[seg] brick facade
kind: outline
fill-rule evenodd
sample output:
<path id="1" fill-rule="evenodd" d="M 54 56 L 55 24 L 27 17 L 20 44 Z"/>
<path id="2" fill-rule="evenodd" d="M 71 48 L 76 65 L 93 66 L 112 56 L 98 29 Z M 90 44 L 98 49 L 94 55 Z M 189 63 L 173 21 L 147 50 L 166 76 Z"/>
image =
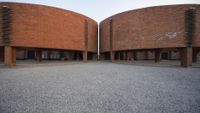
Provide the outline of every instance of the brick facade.
<path id="1" fill-rule="evenodd" d="M 178 57 L 184 57 L 191 58 L 191 53 L 188 48 L 186 37 L 187 31 L 186 25 L 189 23 L 186 23 L 186 17 L 185 12 L 190 9 L 195 10 L 195 22 L 194 26 L 195 28 L 193 37 L 188 37 L 192 39 L 192 48 L 199 48 L 200 46 L 200 5 L 174 5 L 162 6 L 152 7 L 129 11 L 118 14 L 110 17 L 106 19 L 100 23 L 100 51 L 102 55 L 108 52 L 113 52 L 115 53 L 119 51 L 136 51 L 136 59 L 150 59 L 147 56 L 158 61 L 162 55 L 165 57 L 164 55 L 170 54 L 171 59 L 186 59 L 184 58 L 176 58 L 179 56 L 171 50 L 168 50 L 169 53 L 163 53 L 167 49 L 173 48 L 174 49 L 179 49 L 178 52 L 179 54 L 182 50 L 184 52 L 188 52 L 189 56 L 182 52 L 183 55 Z M 155 56 L 151 55 L 152 52 L 144 52 L 146 51 L 155 51 Z M 113 56 L 109 59 L 113 60 Z M 112 41 L 110 37 L 111 37 L 112 35 Z M 112 29 L 112 32 L 109 31 Z M 190 62 L 190 60 L 187 61 Z"/>
<path id="2" fill-rule="evenodd" d="M 12 39 L 10 46 L 25 47 L 33 47 L 61 49 L 76 50 L 84 51 L 85 47 L 84 42 L 84 34 L 85 36 L 84 28 L 84 24 L 86 18 L 88 21 L 88 25 L 89 29 L 88 34 L 88 51 L 97 53 L 97 32 L 93 32 L 93 31 L 97 31 L 97 22 L 89 18 L 79 14 L 69 11 L 51 7 L 39 5 L 12 3 L 0 3 L 0 6 L 9 6 L 12 10 L 13 11 L 12 18 L 12 26 L 11 41 Z M 0 43 L 2 45 L 3 45 L 1 41 Z"/>
<path id="3" fill-rule="evenodd" d="M 83 15 L 70 11 L 52 7 L 40 5 L 27 4 L 19 3 L 10 3 L 2 2 L 0 5 L 1 9 L 3 6 L 9 7 L 12 10 L 11 25 L 10 43 L 8 44 L 3 43 L 2 37 L 0 37 L 0 46 L 9 46 L 15 48 L 29 48 L 58 49 L 74 51 L 82 51 L 85 57 L 85 53 L 89 52 L 97 55 L 97 44 L 98 38 L 97 34 L 98 26 L 97 22 Z M 85 29 L 85 19 L 87 22 L 87 27 L 88 29 L 86 33 Z M 0 26 L 0 35 L 3 31 Z M 2 15 L 0 15 L 0 20 L 2 23 Z M 87 33 L 87 39 L 85 36 Z"/>

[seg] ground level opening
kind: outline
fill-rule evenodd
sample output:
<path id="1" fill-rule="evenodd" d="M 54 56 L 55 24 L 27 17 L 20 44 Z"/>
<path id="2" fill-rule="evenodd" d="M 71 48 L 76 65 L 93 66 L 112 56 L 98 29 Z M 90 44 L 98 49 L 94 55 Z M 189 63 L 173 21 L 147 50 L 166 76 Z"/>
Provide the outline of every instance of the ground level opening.
<path id="1" fill-rule="evenodd" d="M 54 49 L 36 48 L 30 48 L 14 47 L 6 46 L 4 47 L 0 47 L 0 60 L 1 64 L 3 63 L 6 65 L 14 65 L 18 63 L 18 62 L 29 61 L 33 62 L 33 61 L 37 63 L 39 62 L 46 61 L 82 61 L 93 60 L 97 59 L 97 54 L 95 53 L 84 51 L 63 50 L 59 49 Z"/>
<path id="2" fill-rule="evenodd" d="M 168 61 L 179 61 L 181 65 L 185 67 L 190 66 L 194 63 L 200 62 L 200 48 L 195 47 L 191 48 L 187 48 L 188 47 L 184 48 L 161 48 L 155 49 L 137 50 L 117 51 L 109 52 L 102 53 L 100 56 L 100 59 L 104 60 L 121 61 L 136 61 L 149 60 L 153 60 L 158 63 L 158 62 L 167 60 Z"/>

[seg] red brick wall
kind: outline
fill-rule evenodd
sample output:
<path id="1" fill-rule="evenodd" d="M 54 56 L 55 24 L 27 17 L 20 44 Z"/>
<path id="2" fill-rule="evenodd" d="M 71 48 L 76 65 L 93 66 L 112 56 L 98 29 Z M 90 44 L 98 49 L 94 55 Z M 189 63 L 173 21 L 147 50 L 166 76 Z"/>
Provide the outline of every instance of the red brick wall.
<path id="1" fill-rule="evenodd" d="M 100 51 L 103 52 L 111 50 L 110 49 L 110 24 L 109 19 L 106 20 L 100 23 L 100 28 L 99 26 L 100 30 L 99 29 L 100 32 Z"/>
<path id="2" fill-rule="evenodd" d="M 0 3 L 0 7 L 1 6 L 5 5 L 11 7 L 13 11 L 12 20 L 12 36 L 11 34 L 12 41 L 11 45 L 13 46 L 22 47 L 30 47 L 51 48 L 71 50 L 78 50 L 82 51 L 85 49 L 84 40 L 85 27 L 84 25 L 85 19 L 87 19 L 89 24 L 88 25 L 89 29 L 88 46 L 90 52 L 97 52 L 97 32 L 92 32 L 97 30 L 97 23 L 93 20 L 85 16 L 69 11 L 57 8 L 50 7 L 48 6 L 36 5 L 16 3 Z M 1 38 L 0 40 L 0 46 L 1 44 Z"/>
<path id="3" fill-rule="evenodd" d="M 110 38 L 110 24 L 109 22 L 112 17 L 113 21 L 113 50 L 116 51 L 120 50 L 143 49 L 159 48 L 180 47 L 185 47 L 185 39 L 184 35 L 185 29 L 185 16 L 184 14 L 186 10 L 192 7 L 195 7 L 197 11 L 196 32 L 195 36 L 193 42 L 194 40 L 193 46 L 200 46 L 200 5 L 171 5 L 169 6 L 165 6 L 153 7 L 135 10 L 129 11 L 112 16 L 100 23 L 101 31 L 101 44 L 100 46 L 101 52 L 105 52 L 110 50 L 110 42 L 109 44 Z"/>
<path id="4" fill-rule="evenodd" d="M 193 45 L 196 47 L 200 47 L 200 4 L 197 8 L 196 14 L 197 12 L 196 17 L 196 26 L 195 37 L 193 41 Z"/>
<path id="5" fill-rule="evenodd" d="M 98 24 L 94 24 L 93 21 L 88 21 L 88 35 L 89 33 L 88 40 L 88 50 L 91 51 L 97 51 L 98 43 L 97 45 L 98 41 L 98 37 L 97 39 L 98 35 Z"/>

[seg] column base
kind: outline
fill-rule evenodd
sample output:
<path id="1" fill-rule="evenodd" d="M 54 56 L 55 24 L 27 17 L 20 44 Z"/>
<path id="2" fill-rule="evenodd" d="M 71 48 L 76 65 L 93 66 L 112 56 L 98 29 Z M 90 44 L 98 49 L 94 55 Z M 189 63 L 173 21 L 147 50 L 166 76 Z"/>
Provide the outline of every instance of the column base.
<path id="1" fill-rule="evenodd" d="M 41 49 L 36 49 L 35 52 L 35 59 L 37 63 L 40 63 L 41 61 Z"/>
<path id="2" fill-rule="evenodd" d="M 5 66 L 15 66 L 16 64 L 16 49 L 10 46 L 5 46 L 4 55 L 4 62 Z"/>
<path id="3" fill-rule="evenodd" d="M 155 61 L 156 63 L 160 62 L 160 49 L 156 49 L 158 50 L 155 50 Z"/>
<path id="4" fill-rule="evenodd" d="M 186 47 L 188 48 L 181 48 L 181 66 L 185 67 L 192 66 L 192 48 L 190 47 Z"/>
<path id="5" fill-rule="evenodd" d="M 83 61 L 86 62 L 87 62 L 87 51 L 83 51 L 85 52 L 82 52 L 83 57 Z"/>
<path id="6" fill-rule="evenodd" d="M 111 62 L 114 62 L 115 58 L 115 52 L 112 52 L 111 50 L 110 54 L 110 58 Z"/>

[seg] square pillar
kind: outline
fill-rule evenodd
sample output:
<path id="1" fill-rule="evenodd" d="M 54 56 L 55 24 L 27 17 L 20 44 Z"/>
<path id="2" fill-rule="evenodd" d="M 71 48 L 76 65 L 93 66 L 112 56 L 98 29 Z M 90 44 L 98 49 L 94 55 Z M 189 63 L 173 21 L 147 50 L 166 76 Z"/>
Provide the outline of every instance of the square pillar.
<path id="1" fill-rule="evenodd" d="M 110 54 L 110 58 L 111 62 L 114 62 L 115 58 L 115 52 L 111 51 Z"/>
<path id="2" fill-rule="evenodd" d="M 16 65 L 16 49 L 10 46 L 5 46 L 4 55 L 4 60 L 5 58 L 4 63 L 6 66 L 12 66 Z"/>
<path id="3" fill-rule="evenodd" d="M 35 58 L 36 62 L 39 62 L 37 63 L 41 62 L 41 49 L 35 49 Z"/>
<path id="4" fill-rule="evenodd" d="M 123 53 L 123 60 L 127 60 L 127 52 L 125 50 Z"/>
<path id="5" fill-rule="evenodd" d="M 158 50 L 155 50 L 155 60 L 156 64 L 158 62 L 160 62 L 160 53 L 161 55 L 160 49 L 156 49 Z"/>
<path id="6" fill-rule="evenodd" d="M 185 67 L 192 66 L 192 48 L 191 47 L 187 47 L 185 48 L 181 48 L 181 66 Z"/>
<path id="7" fill-rule="evenodd" d="M 87 62 L 87 51 L 83 51 L 82 53 L 83 57 L 83 61 L 86 62 Z"/>

